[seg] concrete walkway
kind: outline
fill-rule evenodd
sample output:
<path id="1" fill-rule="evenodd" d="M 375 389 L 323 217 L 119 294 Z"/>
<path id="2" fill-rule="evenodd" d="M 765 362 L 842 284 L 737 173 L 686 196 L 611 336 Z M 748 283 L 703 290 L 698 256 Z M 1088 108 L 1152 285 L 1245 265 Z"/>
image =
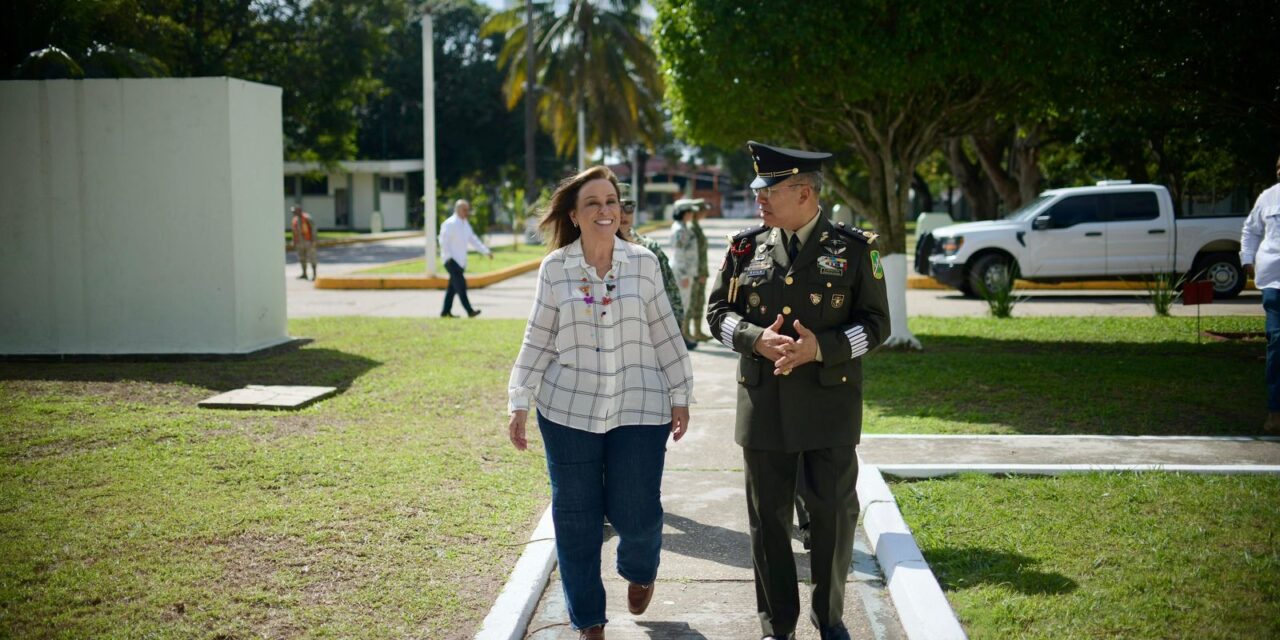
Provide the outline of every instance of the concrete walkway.
<path id="1" fill-rule="evenodd" d="M 661 565 L 654 600 L 644 616 L 630 616 L 625 605 L 626 582 L 618 577 L 614 569 L 616 538 L 607 539 L 602 567 L 608 596 L 609 638 L 682 639 L 747 639 L 761 636 L 756 615 L 740 448 L 733 441 L 736 389 L 734 352 L 716 343 L 703 343 L 692 355 L 697 403 L 691 409 L 690 431 L 679 443 L 669 442 L 663 485 L 663 504 L 666 511 Z M 845 621 L 854 637 L 893 640 L 905 638 L 884 584 L 884 577 L 860 527 L 846 590 Z M 528 629 L 527 637 L 539 640 L 576 639 L 578 634 L 569 627 L 558 573 L 553 573 Z M 808 554 L 794 541 L 803 607 L 808 608 Z M 817 634 L 803 614 L 796 636 L 801 639 L 817 639 Z"/>

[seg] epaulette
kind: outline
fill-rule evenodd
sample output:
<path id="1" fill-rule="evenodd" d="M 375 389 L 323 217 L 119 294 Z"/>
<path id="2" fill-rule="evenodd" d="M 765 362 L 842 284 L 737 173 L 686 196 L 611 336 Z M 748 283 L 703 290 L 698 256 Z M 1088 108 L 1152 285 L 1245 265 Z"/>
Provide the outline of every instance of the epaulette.
<path id="1" fill-rule="evenodd" d="M 770 228 L 764 225 L 760 225 L 754 227 L 748 228 L 741 231 L 735 235 L 731 236 L 731 244 L 744 239 L 752 237 Z"/>
<path id="2" fill-rule="evenodd" d="M 872 244 L 880 235 L 873 232 L 860 229 L 856 227 L 846 225 L 842 222 L 836 222 L 834 226 L 837 231 L 851 238 L 853 238 L 868 244 Z"/>

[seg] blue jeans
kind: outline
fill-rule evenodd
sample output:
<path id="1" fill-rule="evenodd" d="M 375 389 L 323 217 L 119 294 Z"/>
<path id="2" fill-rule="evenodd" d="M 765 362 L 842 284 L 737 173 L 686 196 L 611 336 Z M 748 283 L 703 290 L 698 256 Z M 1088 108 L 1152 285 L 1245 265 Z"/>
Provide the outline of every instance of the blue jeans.
<path id="1" fill-rule="evenodd" d="M 605 592 L 601 575 L 601 550 L 603 542 L 603 521 L 606 515 L 618 536 L 617 572 L 630 583 L 648 584 L 655 581 L 659 562 L 663 517 L 660 490 L 670 424 L 618 427 L 604 434 L 591 433 L 552 422 L 538 413 L 537 420 L 544 443 L 552 493 L 552 512 L 561 580 L 571 623 L 577 630 L 606 623 Z"/>
<path id="2" fill-rule="evenodd" d="M 1262 293 L 1263 305 L 1266 317 L 1265 326 L 1267 340 L 1266 365 L 1267 399 L 1269 412 L 1280 412 L 1280 289 L 1272 288 L 1263 288 Z"/>

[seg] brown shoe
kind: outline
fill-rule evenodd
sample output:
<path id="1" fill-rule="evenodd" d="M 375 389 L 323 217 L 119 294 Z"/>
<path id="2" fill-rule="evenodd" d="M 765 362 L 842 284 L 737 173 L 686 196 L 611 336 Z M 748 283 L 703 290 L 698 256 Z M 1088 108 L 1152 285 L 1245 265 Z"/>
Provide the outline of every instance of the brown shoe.
<path id="1" fill-rule="evenodd" d="M 601 624 L 580 630 L 579 640 L 605 640 L 604 627 L 605 625 Z"/>
<path id="2" fill-rule="evenodd" d="M 645 612 L 652 598 L 654 590 L 654 584 L 642 585 L 635 583 L 629 583 L 627 596 L 629 612 L 634 615 L 639 615 Z"/>
<path id="3" fill-rule="evenodd" d="M 1264 424 L 1264 430 L 1267 435 L 1280 435 L 1280 412 L 1270 412 Z"/>

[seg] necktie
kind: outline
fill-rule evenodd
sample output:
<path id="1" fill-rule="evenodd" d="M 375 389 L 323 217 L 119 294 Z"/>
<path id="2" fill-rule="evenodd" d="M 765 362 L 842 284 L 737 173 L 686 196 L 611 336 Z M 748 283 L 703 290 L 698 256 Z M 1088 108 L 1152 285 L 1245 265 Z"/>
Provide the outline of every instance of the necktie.
<path id="1" fill-rule="evenodd" d="M 794 263 L 800 250 L 800 242 L 798 236 L 795 232 L 790 235 L 790 240 L 788 244 L 788 250 L 789 262 Z"/>

